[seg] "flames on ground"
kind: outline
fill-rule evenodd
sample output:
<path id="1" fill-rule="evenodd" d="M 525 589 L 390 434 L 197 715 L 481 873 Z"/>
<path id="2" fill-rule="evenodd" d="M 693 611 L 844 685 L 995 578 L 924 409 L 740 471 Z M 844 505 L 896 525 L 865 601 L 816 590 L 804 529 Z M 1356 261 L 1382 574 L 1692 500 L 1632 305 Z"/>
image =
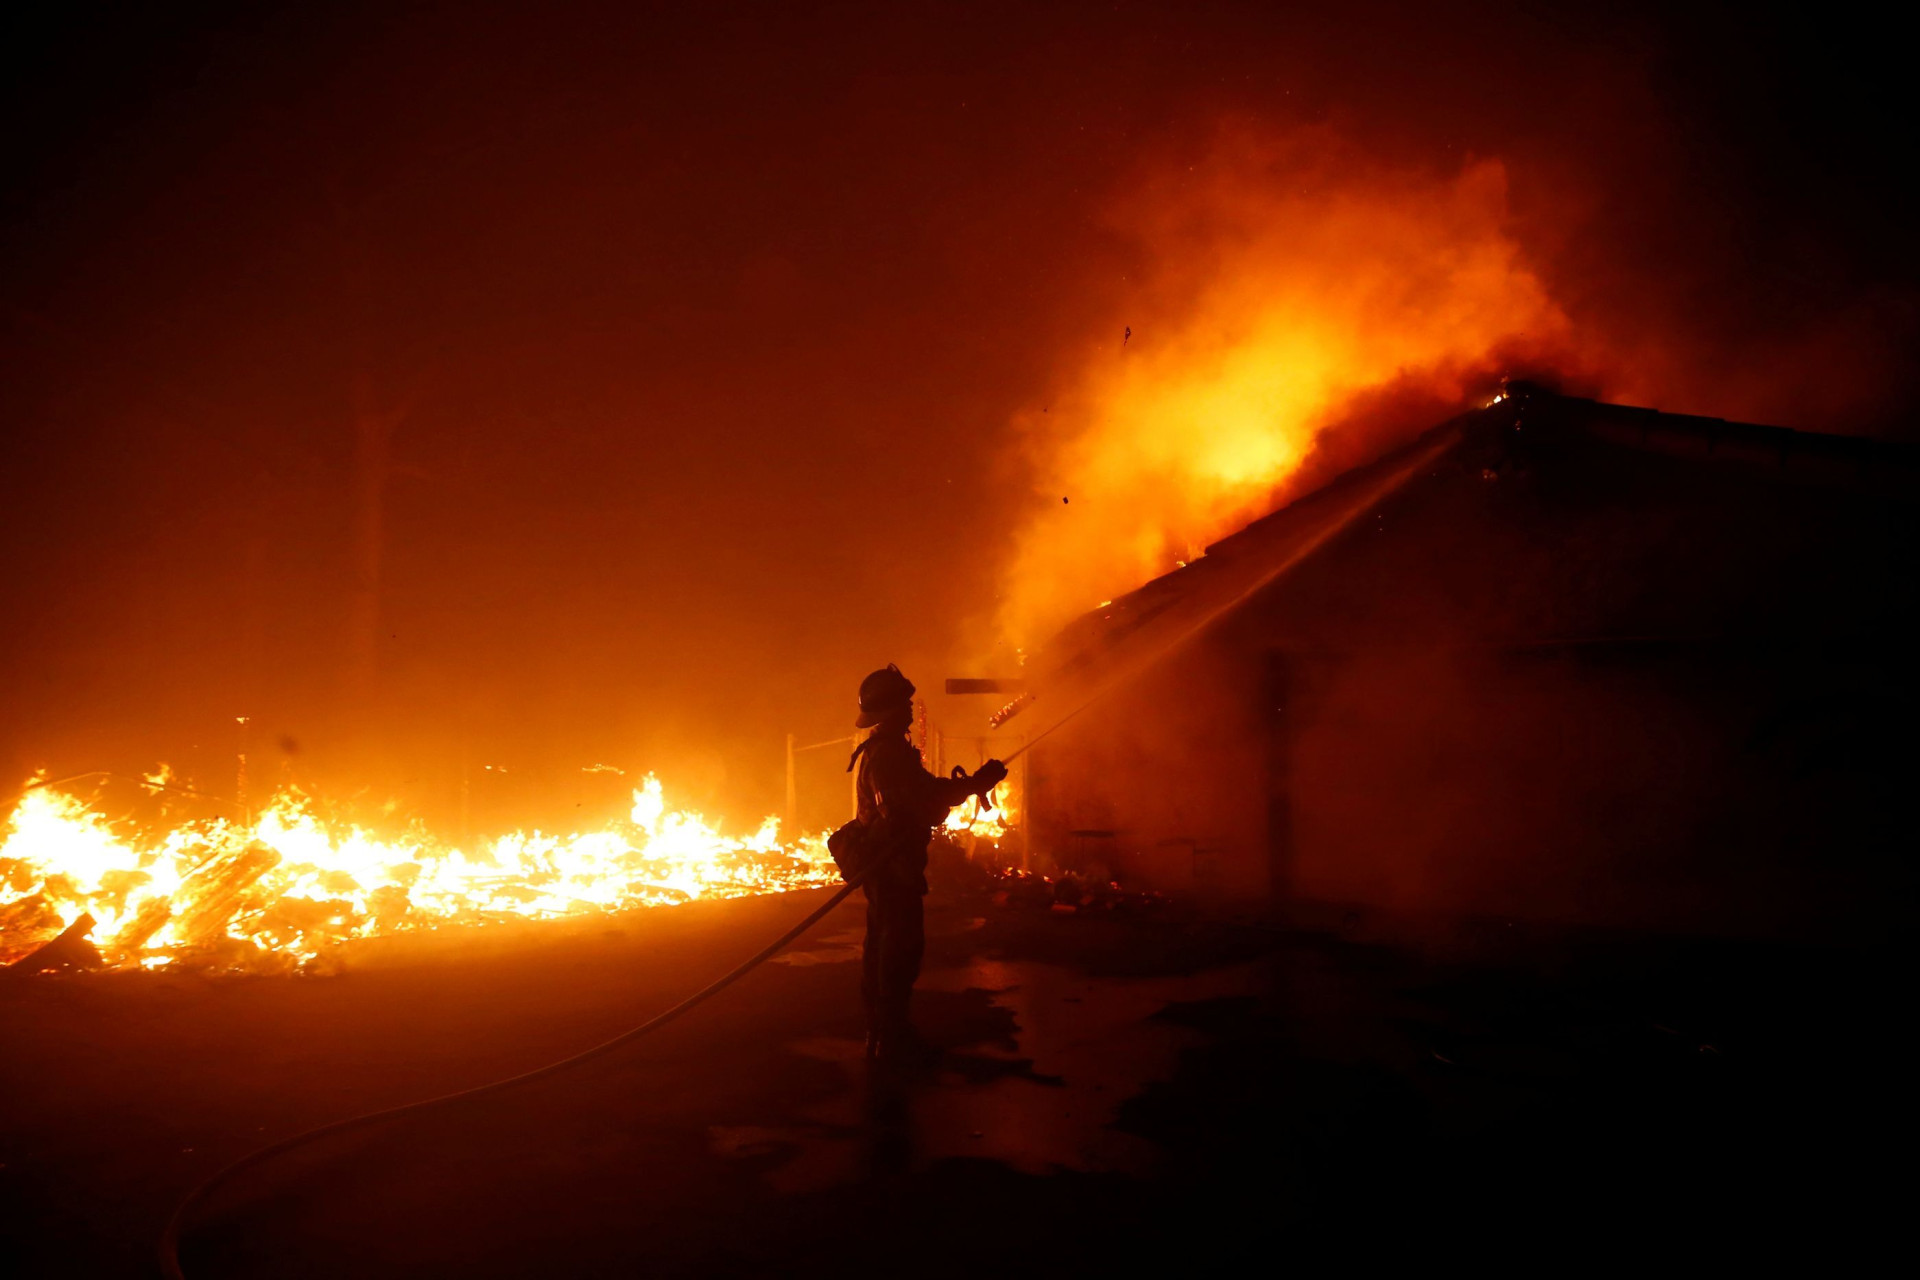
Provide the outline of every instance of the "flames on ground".
<path id="1" fill-rule="evenodd" d="M 730 835 L 698 813 L 669 809 L 660 780 L 648 774 L 625 817 L 596 831 L 564 835 L 518 832 L 458 846 L 438 840 L 417 824 L 397 836 L 323 819 L 310 797 L 285 789 L 250 823 L 214 818 L 144 825 L 112 820 L 94 803 L 50 786 L 34 785 L 14 804 L 0 853 L 0 964 L 24 957 L 87 915 L 93 919 L 91 937 L 106 964 L 122 968 L 180 966 L 255 970 L 293 969 L 312 964 L 342 942 L 449 925 L 557 917 L 825 886 L 840 880 L 820 832 L 785 838 L 772 816 L 747 835 Z M 1007 831 L 1005 809 L 982 815 L 972 800 L 949 816 L 947 832 L 963 840 L 997 842 Z"/>

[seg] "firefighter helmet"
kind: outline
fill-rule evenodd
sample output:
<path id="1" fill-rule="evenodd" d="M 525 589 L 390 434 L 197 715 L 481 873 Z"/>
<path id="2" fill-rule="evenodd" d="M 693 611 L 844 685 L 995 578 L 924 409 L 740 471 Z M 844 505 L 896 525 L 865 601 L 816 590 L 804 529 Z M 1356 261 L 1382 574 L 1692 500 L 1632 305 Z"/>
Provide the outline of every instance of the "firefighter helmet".
<path id="1" fill-rule="evenodd" d="M 885 668 L 872 672 L 861 683 L 859 690 L 859 716 L 855 723 L 856 727 L 863 728 L 877 725 L 890 714 L 909 705 L 916 688 L 895 665 L 890 664 Z"/>

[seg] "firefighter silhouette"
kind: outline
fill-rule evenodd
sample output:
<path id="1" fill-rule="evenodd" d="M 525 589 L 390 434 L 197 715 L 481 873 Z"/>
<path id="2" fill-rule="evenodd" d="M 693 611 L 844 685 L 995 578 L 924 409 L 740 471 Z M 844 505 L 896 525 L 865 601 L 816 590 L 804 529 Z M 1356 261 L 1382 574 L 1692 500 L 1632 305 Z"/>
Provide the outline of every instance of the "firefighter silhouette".
<path id="1" fill-rule="evenodd" d="M 972 796 L 985 795 L 1008 775 L 1004 764 L 990 759 L 972 776 L 938 777 L 926 770 L 909 740 L 915 686 L 892 664 L 861 681 L 856 727 L 874 730 L 854 751 L 848 769 L 858 768 L 856 787 L 862 865 L 875 868 L 862 888 L 868 900 L 862 971 L 862 992 L 868 1027 L 867 1052 L 870 1057 L 894 1058 L 918 1052 L 922 1045 L 909 1020 L 909 1005 L 924 953 L 924 900 L 929 841 L 950 810 Z"/>

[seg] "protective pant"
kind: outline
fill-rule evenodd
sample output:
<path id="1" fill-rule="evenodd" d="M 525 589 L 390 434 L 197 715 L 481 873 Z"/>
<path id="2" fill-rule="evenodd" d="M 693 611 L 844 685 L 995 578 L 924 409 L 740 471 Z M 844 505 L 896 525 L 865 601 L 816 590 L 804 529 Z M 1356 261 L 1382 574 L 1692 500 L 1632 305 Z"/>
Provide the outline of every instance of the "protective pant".
<path id="1" fill-rule="evenodd" d="M 863 955 L 862 991 L 870 1032 L 879 1033 L 906 1027 L 913 987 L 920 970 L 925 947 L 923 900 L 918 884 L 902 884 L 883 878 L 866 887 L 867 915 Z"/>

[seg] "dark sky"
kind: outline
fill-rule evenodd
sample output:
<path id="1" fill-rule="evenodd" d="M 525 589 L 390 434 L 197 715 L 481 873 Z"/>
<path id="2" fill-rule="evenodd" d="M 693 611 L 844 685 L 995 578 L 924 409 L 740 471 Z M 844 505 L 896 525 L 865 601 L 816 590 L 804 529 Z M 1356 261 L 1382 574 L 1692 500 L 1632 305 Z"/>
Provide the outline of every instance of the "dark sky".
<path id="1" fill-rule="evenodd" d="M 691 6 L 575 5 L 68 6 L 56 25 L 14 26 L 5 39 L 8 144 L 0 229 L 8 582 L 0 766 L 9 774 L 172 763 L 226 785 L 239 713 L 253 716 L 255 769 L 444 813 L 464 759 L 507 766 L 495 813 L 553 822 L 593 762 L 660 771 L 672 793 L 743 819 L 778 803 L 781 736 L 844 733 L 857 677 L 892 658 L 929 688 L 975 654 L 1017 528 L 1046 489 L 1009 425 L 1052 395 L 1089 341 L 1153 325 L 1127 281 L 1143 250 L 1112 212 L 1220 130 L 1330 129 L 1379 166 L 1447 174 L 1474 156 L 1506 166 L 1512 233 L 1575 326 L 1584 386 L 1658 394 L 1664 406 L 1832 430 L 1912 434 L 1916 261 L 1907 145 L 1912 93 L 1893 32 L 1831 5 L 1812 18 L 1726 7 L 1402 6 L 1120 5 Z M 384 493 L 378 653 L 356 666 L 352 639 L 360 420 L 393 422 Z"/>

